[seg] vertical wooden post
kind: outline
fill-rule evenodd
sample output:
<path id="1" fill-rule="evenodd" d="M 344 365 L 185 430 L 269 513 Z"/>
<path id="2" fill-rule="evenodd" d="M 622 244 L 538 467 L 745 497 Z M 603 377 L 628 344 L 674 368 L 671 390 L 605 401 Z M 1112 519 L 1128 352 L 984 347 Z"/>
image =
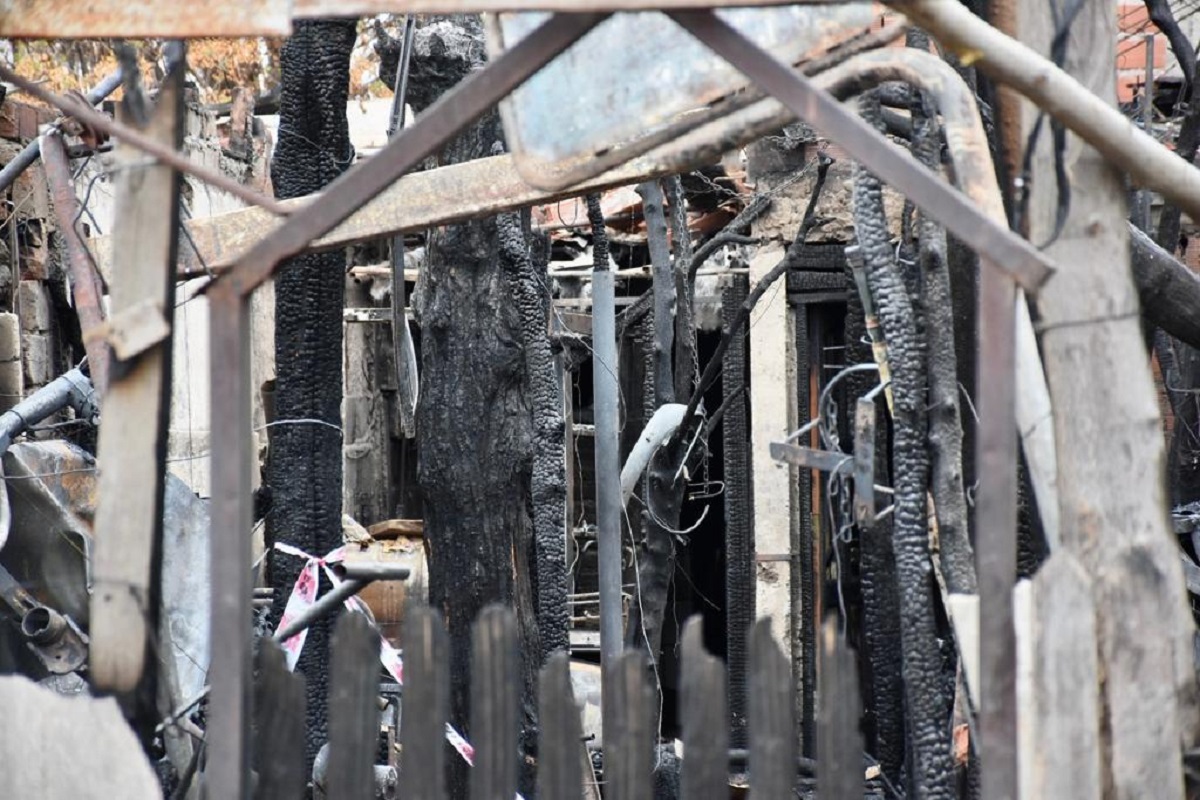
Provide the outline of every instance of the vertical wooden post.
<path id="1" fill-rule="evenodd" d="M 681 691 L 685 768 L 682 778 L 682 800 L 704 800 L 728 795 L 728 725 L 726 705 L 724 664 L 705 650 L 703 643 L 703 619 L 695 615 L 686 624 L 683 634 L 682 682 Z"/>
<path id="2" fill-rule="evenodd" d="M 444 730 L 449 711 L 449 683 L 446 669 L 448 642 L 444 624 L 437 613 L 427 608 L 415 608 L 408 613 L 402 632 L 405 657 L 404 721 L 401 733 L 401 773 L 404 777 L 405 795 L 412 800 L 445 800 L 445 755 Z"/>
<path id="3" fill-rule="evenodd" d="M 303 795 L 306 779 L 304 764 L 305 691 L 303 678 L 287 669 L 285 656 L 281 648 L 271 640 L 260 640 L 258 656 L 258 679 L 255 696 L 256 723 L 258 731 L 254 744 L 258 778 L 255 800 L 292 800 Z"/>
<path id="4" fill-rule="evenodd" d="M 582 774 L 578 745 L 583 741 L 579 710 L 574 701 L 569 671 L 569 655 L 561 652 L 553 654 L 541 671 L 539 681 L 539 720 L 541 728 L 541 741 L 539 749 L 538 792 L 540 797 L 548 798 L 577 796 L 581 784 Z"/>
<path id="5" fill-rule="evenodd" d="M 1068 796 L 1076 800 L 1098 800 L 1102 795 L 1101 747 L 1095 612 L 1091 580 L 1077 559 L 1067 551 L 1059 551 L 1047 560 L 1031 583 L 1023 583 L 1017 594 L 1020 682 L 1018 688 L 1021 738 L 1021 797 L 1025 800 Z"/>
<path id="6" fill-rule="evenodd" d="M 343 352 L 343 386 L 342 413 L 344 430 L 342 448 L 343 464 L 342 511 L 366 526 L 392 517 L 390 453 L 390 428 L 387 417 L 387 403 L 380 387 L 387 367 L 383 341 L 386 337 L 385 326 L 367 323 L 344 323 Z M 354 278 L 346 277 L 346 307 L 372 307 L 368 288 Z"/>
<path id="7" fill-rule="evenodd" d="M 473 633 L 471 707 L 472 722 L 471 729 L 476 749 L 476 762 L 471 774 L 470 793 L 472 800 L 511 800 L 517 791 L 518 724 L 518 701 L 520 690 L 517 625 L 514 613 L 504 606 L 494 605 L 485 609 L 475 623 Z"/>
<path id="8" fill-rule="evenodd" d="M 1195 736 L 1197 720 L 1192 623 L 1175 540 L 1167 524 L 1163 444 L 1157 400 L 1142 332 L 1139 303 L 1130 268 L 1124 178 L 1101 154 L 1069 134 L 1059 157 L 1071 183 L 1069 209 L 1062 230 L 1053 238 L 1062 199 L 1057 190 L 1054 140 L 1047 124 L 1035 147 L 1029 215 L 1029 238 L 1039 244 L 1053 240 L 1045 250 L 1058 269 L 1038 296 L 1042 351 L 1054 404 L 1062 546 L 1077 557 L 1092 580 L 1103 687 L 1101 728 L 1105 737 L 1106 796 L 1131 799 L 1145 794 L 1147 776 L 1153 776 L 1155 798 L 1183 797 L 1180 743 Z M 1117 5 L 1113 0 L 1087 0 L 1070 24 L 1062 67 L 1099 97 L 1114 103 Z M 1017 30 L 1026 45 L 1047 54 L 1056 29 L 1050 3 L 1024 0 Z M 1038 112 L 1026 104 L 1025 131 L 1031 131 Z"/>
<path id="9" fill-rule="evenodd" d="M 613 800 L 651 800 L 653 767 L 651 747 L 654 741 L 653 724 L 657 716 L 656 699 L 648 679 L 647 659 L 641 651 L 628 650 L 605 668 L 610 671 L 604 687 L 612 696 L 604 699 L 610 713 L 605 718 L 604 767 L 606 784 Z"/>
<path id="10" fill-rule="evenodd" d="M 796 776 L 795 727 L 789 664 L 787 659 L 772 636 L 770 620 L 760 619 L 753 629 L 749 709 L 751 797 L 780 798 L 791 796 Z"/>
<path id="11" fill-rule="evenodd" d="M 821 639 L 821 659 L 817 754 L 818 758 L 818 796 L 824 800 L 857 797 L 863 794 L 864 773 L 862 766 L 863 739 L 858 727 L 862 706 L 859 690 L 856 658 L 839 632 L 835 619 L 829 619 L 823 625 Z"/>
<path id="12" fill-rule="evenodd" d="M 155 164 L 138 166 L 144 155 L 130 147 L 118 148 L 120 163 L 114 242 L 121 256 L 114 264 L 110 293 L 112 309 L 104 348 L 113 347 L 114 355 L 98 446 L 102 463 L 95 526 L 94 584 L 90 614 L 90 669 L 93 683 L 100 689 L 130 693 L 142 679 L 157 621 L 157 561 L 159 557 L 171 370 L 170 320 L 173 308 L 180 177 L 172 168 Z M 144 123 L 146 133 L 165 145 L 180 147 L 183 135 L 183 63 L 180 59 L 166 80 L 151 118 Z"/>
<path id="13" fill-rule="evenodd" d="M 1015 690 L 1015 635 L 1012 612 L 1012 593 L 1016 578 L 1017 554 L 1017 443 L 1014 390 L 1015 376 L 1016 285 L 1006 276 L 985 264 L 979 280 L 979 408 L 981 422 L 976 443 L 979 486 L 976 513 L 978 532 L 976 553 L 980 610 L 979 745 L 982 758 L 982 794 L 990 800 L 1017 800 L 1017 736 Z M 964 660 L 970 677 L 970 656 Z"/>

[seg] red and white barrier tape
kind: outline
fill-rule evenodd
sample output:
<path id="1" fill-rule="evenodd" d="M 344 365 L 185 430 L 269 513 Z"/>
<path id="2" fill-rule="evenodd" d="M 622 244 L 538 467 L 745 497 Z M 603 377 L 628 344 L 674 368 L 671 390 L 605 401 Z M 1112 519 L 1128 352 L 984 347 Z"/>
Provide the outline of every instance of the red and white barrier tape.
<path id="1" fill-rule="evenodd" d="M 338 547 L 323 558 L 316 558 L 286 543 L 276 542 L 274 548 L 283 553 L 305 559 L 305 565 L 301 570 L 287 603 L 276 632 L 283 629 L 293 619 L 316 603 L 318 588 L 318 568 L 322 569 L 334 587 L 343 581 L 332 570 L 330 565 L 344 561 L 345 547 Z M 380 660 L 386 672 L 399 684 L 403 685 L 403 661 L 400 652 L 380 635 Z M 445 730 L 445 739 L 460 755 L 468 765 L 474 766 L 474 748 L 448 721 Z M 289 671 L 294 669 L 307 638 L 307 628 L 282 643 Z M 343 602 L 348 610 L 367 613 L 366 605 L 356 596 L 351 596 Z M 516 800 L 524 800 L 518 793 Z"/>

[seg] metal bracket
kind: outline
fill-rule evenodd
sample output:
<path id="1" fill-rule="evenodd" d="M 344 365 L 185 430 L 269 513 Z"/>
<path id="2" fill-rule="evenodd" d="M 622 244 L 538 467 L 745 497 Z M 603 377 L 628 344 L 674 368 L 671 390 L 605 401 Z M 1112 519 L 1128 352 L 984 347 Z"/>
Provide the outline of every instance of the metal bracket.
<path id="1" fill-rule="evenodd" d="M 855 417 L 855 455 L 806 447 L 792 443 L 805 429 L 791 435 L 786 441 L 770 443 L 770 456 L 775 460 L 806 469 L 813 469 L 825 472 L 835 472 L 851 464 L 855 491 L 854 514 L 857 523 L 862 524 L 877 519 L 874 476 L 875 469 L 876 407 L 873 394 L 858 400 Z"/>

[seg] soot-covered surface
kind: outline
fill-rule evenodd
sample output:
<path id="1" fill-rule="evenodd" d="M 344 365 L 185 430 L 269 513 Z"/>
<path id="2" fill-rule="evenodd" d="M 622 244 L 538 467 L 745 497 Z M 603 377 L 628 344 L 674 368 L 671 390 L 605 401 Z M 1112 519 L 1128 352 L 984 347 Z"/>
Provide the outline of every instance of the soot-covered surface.
<path id="1" fill-rule="evenodd" d="M 908 769 L 912 797 L 946 800 L 954 797 L 954 769 L 948 731 L 950 704 L 942 677 L 942 659 L 933 602 L 933 580 L 925 516 L 929 468 L 926 446 L 926 377 L 922 344 L 917 333 L 912 303 L 896 265 L 883 206 L 881 186 L 877 178 L 859 167 L 854 180 L 855 221 L 871 293 L 888 346 L 894 397 L 893 473 L 895 490 L 893 536 L 901 621 L 902 672 L 909 723 L 911 760 Z M 863 112 L 868 118 L 878 115 L 878 104 L 864 101 Z"/>
<path id="2" fill-rule="evenodd" d="M 518 306 L 500 258 L 500 236 L 495 218 L 448 226 L 431 232 L 416 311 L 422 334 L 420 399 L 417 407 L 418 479 L 424 500 L 426 537 L 431 549 L 429 602 L 445 615 L 450 641 L 451 719 L 469 734 L 470 631 L 473 620 L 487 603 L 502 602 L 517 607 L 522 654 L 539 653 L 531 587 L 532 528 L 529 505 L 534 435 Z M 483 62 L 483 36 L 477 16 L 437 18 L 415 32 L 409 98 L 418 113 Z M 503 138 L 497 114 L 489 114 L 448 143 L 437 158 L 440 165 L 459 163 L 489 155 Z M 449 756 L 450 795 L 467 797 L 467 774 L 460 758 Z M 537 657 L 523 658 L 524 706 L 531 713 Z"/>
<path id="3" fill-rule="evenodd" d="M 268 526 L 272 540 L 286 542 L 315 555 L 323 555 L 341 543 L 342 440 L 340 435 L 342 387 L 342 326 L 344 255 L 337 252 L 297 257 L 289 261 L 276 278 L 276 420 L 320 420 L 331 424 L 283 424 L 272 428 L 268 478 L 273 500 Z M 272 178 L 277 198 L 292 198 L 317 191 L 341 174 L 353 160 L 346 118 L 350 55 L 357 27 L 354 21 L 300 21 L 282 50 L 282 88 L 279 137 L 272 164 Z M 307 707 L 306 758 L 309 766 L 326 737 L 329 627 L 327 623 L 311 627 L 297 669 L 306 679 Z M 276 592 L 271 624 L 277 624 L 302 564 L 297 558 L 275 552 L 271 559 L 271 583 Z"/>

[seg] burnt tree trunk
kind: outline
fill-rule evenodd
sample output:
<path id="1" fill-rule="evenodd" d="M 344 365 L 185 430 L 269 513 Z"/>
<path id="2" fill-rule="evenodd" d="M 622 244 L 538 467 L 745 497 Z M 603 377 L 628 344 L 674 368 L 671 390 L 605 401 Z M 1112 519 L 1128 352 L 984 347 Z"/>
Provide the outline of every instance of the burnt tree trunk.
<path id="1" fill-rule="evenodd" d="M 559 378 L 555 367 L 549 334 L 549 298 L 546 264 L 543 259 L 539 269 L 535 264 L 518 213 L 509 213 L 498 217 L 502 257 L 512 294 L 520 313 L 524 363 L 532 408 L 534 443 L 530 497 L 534 530 L 536 620 L 541 649 L 538 666 L 543 665 L 556 651 L 569 652 L 568 576 L 566 570 L 566 540 L 564 527 L 566 495 L 565 431 Z"/>
<path id="2" fill-rule="evenodd" d="M 519 308 L 501 262 L 498 224 L 495 218 L 448 226 L 431 232 L 415 310 L 422 333 L 420 387 L 417 417 L 418 481 L 424 498 L 425 535 L 430 547 L 430 603 L 444 614 L 450 639 L 451 721 L 468 735 L 471 624 L 484 606 L 497 601 L 514 605 L 518 614 L 522 653 L 539 653 L 533 610 L 531 581 L 532 527 L 528 509 L 534 434 L 527 387 Z M 482 30 L 477 16 L 458 15 L 437 20 L 419 30 L 415 37 L 409 98 L 418 113 L 484 61 Z M 451 140 L 437 157 L 440 166 L 486 157 L 503 138 L 498 116 L 492 112 Z M 526 657 L 522 668 L 524 720 L 532 722 L 536 657 Z M 457 754 L 448 754 L 451 797 L 467 797 L 467 769 Z"/>
<path id="3" fill-rule="evenodd" d="M 276 278 L 276 416 L 278 420 L 319 420 L 325 424 L 287 424 L 272 428 L 268 478 L 273 506 L 267 518 L 271 540 L 282 541 L 320 557 L 341 543 L 342 441 L 341 432 L 344 254 L 333 252 L 300 256 L 287 262 Z M 293 198 L 316 192 L 340 175 L 353 161 L 346 117 L 350 55 L 357 27 L 353 21 L 300 21 L 281 52 L 282 84 L 279 137 L 272 164 L 272 181 L 278 198 Z M 306 755 L 308 767 L 326 738 L 326 707 L 329 661 L 327 620 L 311 627 L 296 669 L 305 676 L 307 700 Z M 274 596 L 272 623 L 277 625 L 302 565 L 300 558 L 272 551 L 270 573 Z"/>

